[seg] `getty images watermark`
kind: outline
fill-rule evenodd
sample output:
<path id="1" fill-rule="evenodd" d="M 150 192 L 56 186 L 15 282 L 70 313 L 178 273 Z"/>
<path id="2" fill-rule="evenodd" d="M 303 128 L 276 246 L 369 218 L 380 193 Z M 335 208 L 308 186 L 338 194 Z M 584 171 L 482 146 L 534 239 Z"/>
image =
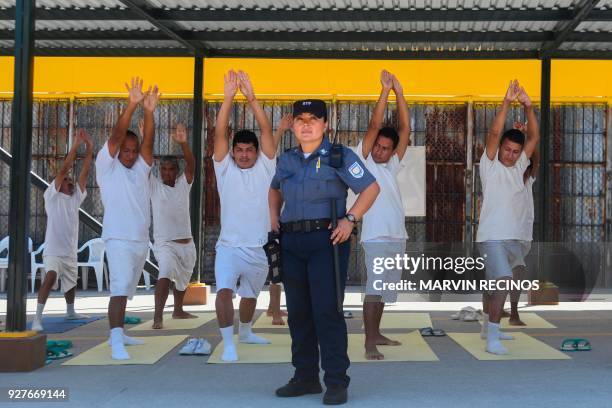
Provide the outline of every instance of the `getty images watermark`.
<path id="1" fill-rule="evenodd" d="M 453 271 L 458 275 L 462 275 L 467 272 L 485 270 L 485 257 L 435 257 L 422 255 L 417 257 L 410 256 L 406 254 L 397 254 L 393 257 L 377 257 L 373 259 L 372 273 L 381 277 L 373 279 L 371 283 L 376 291 L 474 291 L 478 290 L 484 291 L 540 290 L 539 281 L 535 280 L 489 279 L 465 279 L 457 280 L 445 279 L 410 281 L 406 280 L 390 281 L 383 277 L 387 271 L 407 270 L 412 276 L 419 271 Z"/>

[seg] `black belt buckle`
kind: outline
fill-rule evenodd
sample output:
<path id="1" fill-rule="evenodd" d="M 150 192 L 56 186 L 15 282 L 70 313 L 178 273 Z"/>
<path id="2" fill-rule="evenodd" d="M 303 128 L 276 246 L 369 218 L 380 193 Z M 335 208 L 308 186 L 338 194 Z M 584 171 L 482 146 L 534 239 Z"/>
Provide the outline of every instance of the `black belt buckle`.
<path id="1" fill-rule="evenodd" d="M 300 233 L 303 231 L 304 231 L 304 221 L 302 220 L 300 221 L 296 221 L 291 223 L 291 232 Z"/>

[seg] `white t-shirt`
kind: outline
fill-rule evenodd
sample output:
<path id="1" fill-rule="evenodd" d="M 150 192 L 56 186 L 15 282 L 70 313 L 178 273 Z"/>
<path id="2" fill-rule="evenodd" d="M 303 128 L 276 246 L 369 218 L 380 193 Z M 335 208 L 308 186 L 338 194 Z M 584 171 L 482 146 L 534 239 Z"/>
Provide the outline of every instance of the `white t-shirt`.
<path id="1" fill-rule="evenodd" d="M 268 199 L 268 193 L 272 179 L 275 173 L 276 159 L 270 159 L 264 154 L 260 152 L 254 166 L 248 169 L 240 169 L 229 152 L 220 162 L 213 160 L 221 207 L 221 230 L 217 245 L 221 245 L 233 247 L 262 247 L 267 241 L 267 235 L 270 230 L 270 223 Z"/>
<path id="2" fill-rule="evenodd" d="M 533 241 L 533 225 L 535 217 L 534 214 L 533 186 L 535 182 L 535 177 L 530 176 L 525 184 L 527 205 L 528 213 L 527 213 L 525 229 L 526 233 L 525 237 L 527 241 Z"/>
<path id="3" fill-rule="evenodd" d="M 397 155 L 393 154 L 387 163 L 376 163 L 370 153 L 367 158 L 363 157 L 362 140 L 356 148 L 352 148 L 362 162 L 375 178 L 380 188 L 380 192 L 373 204 L 365 214 L 362 221 L 361 242 L 370 242 L 375 241 L 380 242 L 404 240 L 408 238 L 405 226 L 405 220 L 404 209 L 400 192 L 397 176 L 403 167 Z"/>
<path id="4" fill-rule="evenodd" d="M 80 205 L 87 196 L 87 192 L 82 192 L 80 187 L 77 182 L 74 188 L 74 193 L 70 196 L 60 192 L 56 189 L 55 182 L 53 180 L 44 193 L 44 200 L 47 219 L 45 238 L 45 245 L 43 254 L 46 256 L 66 257 L 76 259 L 78 246 L 78 230 L 79 224 L 78 215 Z"/>
<path id="5" fill-rule="evenodd" d="M 524 180 L 524 173 L 530 162 L 523 151 L 514 166 L 506 167 L 498 160 L 498 152 L 496 152 L 494 160 L 489 160 L 485 151 L 481 158 L 479 167 L 483 198 L 477 235 L 477 242 L 481 242 L 493 240 L 531 240 L 525 227 L 528 216 L 528 204 L 525 197 L 526 191 Z"/>
<path id="6" fill-rule="evenodd" d="M 155 242 L 173 241 L 174 240 L 192 238 L 191 224 L 190 219 L 190 203 L 189 198 L 191 186 L 187 181 L 184 173 L 176 179 L 174 187 L 164 184 L 162 180 L 154 176 L 150 175 L 151 201 L 153 216 L 153 234 Z"/>
<path id="7" fill-rule="evenodd" d="M 96 177 L 100 190 L 104 211 L 102 239 L 118 239 L 145 242 L 149 242 L 150 210 L 150 191 L 149 176 L 151 168 L 140 155 L 132 167 L 128 169 L 122 165 L 118 158 L 119 152 L 113 158 L 110 154 L 107 141 L 99 152 L 96 159 Z"/>

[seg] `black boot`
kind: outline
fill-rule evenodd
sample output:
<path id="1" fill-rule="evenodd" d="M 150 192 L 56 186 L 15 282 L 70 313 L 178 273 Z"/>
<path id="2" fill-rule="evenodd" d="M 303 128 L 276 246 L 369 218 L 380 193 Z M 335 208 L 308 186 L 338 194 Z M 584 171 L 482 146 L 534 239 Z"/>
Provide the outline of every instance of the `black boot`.
<path id="1" fill-rule="evenodd" d="M 322 392 L 321 384 L 317 381 L 302 381 L 292 378 L 289 383 L 282 387 L 276 390 L 276 396 L 281 397 L 295 397 L 304 395 L 309 394 L 318 394 Z"/>
<path id="2" fill-rule="evenodd" d="M 323 403 L 326 405 L 340 405 L 346 403 L 348 398 L 347 393 L 347 387 L 340 384 L 332 384 L 328 386 L 323 398 Z"/>

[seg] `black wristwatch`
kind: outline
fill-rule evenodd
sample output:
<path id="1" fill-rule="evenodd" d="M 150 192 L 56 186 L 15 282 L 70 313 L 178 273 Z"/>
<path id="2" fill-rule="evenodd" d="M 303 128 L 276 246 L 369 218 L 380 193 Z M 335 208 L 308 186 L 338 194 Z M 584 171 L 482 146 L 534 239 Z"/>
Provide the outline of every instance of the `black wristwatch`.
<path id="1" fill-rule="evenodd" d="M 351 213 L 347 213 L 345 216 L 346 219 L 352 223 L 355 224 L 357 221 L 356 217 L 352 214 Z"/>

